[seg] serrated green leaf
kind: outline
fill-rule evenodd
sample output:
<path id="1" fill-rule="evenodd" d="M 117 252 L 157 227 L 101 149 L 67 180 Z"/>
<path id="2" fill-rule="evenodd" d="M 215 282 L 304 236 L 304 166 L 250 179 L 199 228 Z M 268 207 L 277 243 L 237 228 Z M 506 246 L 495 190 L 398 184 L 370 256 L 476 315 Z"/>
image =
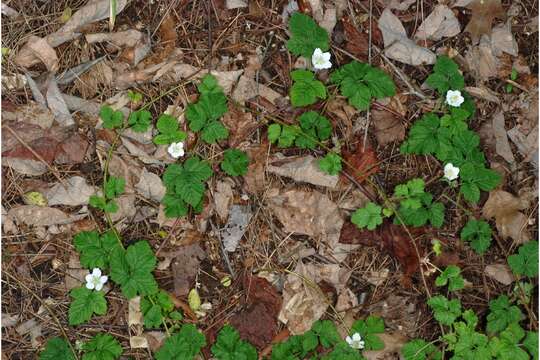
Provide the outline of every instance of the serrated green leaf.
<path id="1" fill-rule="evenodd" d="M 342 161 L 341 157 L 337 154 L 333 152 L 329 152 L 323 159 L 319 160 L 318 164 L 320 169 L 324 172 L 330 175 L 337 175 L 342 169 Z"/>
<path id="2" fill-rule="evenodd" d="M 450 265 L 437 277 L 435 283 L 438 287 L 442 286 L 446 286 L 448 283 L 448 291 L 455 291 L 463 289 L 465 284 L 463 279 L 460 273 L 461 271 L 459 267 L 454 265 Z"/>
<path id="3" fill-rule="evenodd" d="M 209 144 L 213 144 L 220 140 L 228 139 L 229 133 L 228 129 L 219 121 L 214 120 L 214 121 L 208 121 L 202 131 L 202 140 Z"/>
<path id="4" fill-rule="evenodd" d="M 364 350 L 380 350 L 384 348 L 384 343 L 376 334 L 384 333 L 385 328 L 383 319 L 379 317 L 370 315 L 364 320 L 358 320 L 351 326 L 350 334 L 359 333 L 364 341 L 365 345 Z"/>
<path id="5" fill-rule="evenodd" d="M 538 360 L 539 346 L 539 337 L 538 332 L 534 332 L 528 331 L 526 337 L 523 342 L 523 345 L 532 356 L 533 360 Z"/>
<path id="6" fill-rule="evenodd" d="M 470 219 L 464 227 L 461 232 L 460 236 L 463 241 L 469 241 L 471 244 L 471 246 L 477 253 L 481 255 L 485 253 L 491 244 L 492 231 L 490 226 L 486 221 L 480 220 Z"/>
<path id="7" fill-rule="evenodd" d="M 275 143 L 279 138 L 281 133 L 281 126 L 278 124 L 274 124 L 276 123 L 272 124 L 268 127 L 268 139 L 271 143 Z"/>
<path id="8" fill-rule="evenodd" d="M 435 319 L 440 323 L 444 325 L 450 326 L 461 314 L 461 302 L 457 299 L 449 300 L 441 295 L 430 298 L 427 303 L 433 311 Z"/>
<path id="9" fill-rule="evenodd" d="M 183 324 L 179 332 L 166 339 L 163 345 L 155 354 L 155 360 L 193 360 L 194 358 L 206 344 L 206 339 L 197 329 L 194 324 Z"/>
<path id="10" fill-rule="evenodd" d="M 300 126 L 302 131 L 299 133 L 295 141 L 296 146 L 306 149 L 315 149 L 318 141 L 323 141 L 328 139 L 333 131 L 330 122 L 325 117 L 320 115 L 314 111 L 304 112 L 299 118 Z"/>
<path id="11" fill-rule="evenodd" d="M 104 187 L 105 197 L 108 199 L 113 199 L 124 193 L 126 181 L 122 178 L 111 176 L 110 176 L 105 183 Z"/>
<path id="12" fill-rule="evenodd" d="M 425 341 L 421 339 L 415 339 L 406 343 L 401 350 L 401 354 L 404 356 L 405 360 L 415 360 L 440 359 L 439 353 L 437 348 L 432 344 Z"/>
<path id="13" fill-rule="evenodd" d="M 535 277 L 538 276 L 538 270 L 539 254 L 538 241 L 530 241 L 520 246 L 517 254 L 511 255 L 508 258 L 508 263 L 514 274 L 519 275 L 523 275 L 531 277 Z"/>
<path id="14" fill-rule="evenodd" d="M 313 324 L 312 329 L 314 333 L 318 336 L 321 344 L 325 349 L 335 345 L 341 341 L 341 338 L 333 322 L 329 320 L 318 320 Z"/>
<path id="15" fill-rule="evenodd" d="M 219 332 L 216 342 L 212 345 L 211 350 L 216 359 L 221 360 L 234 360 L 238 359 L 253 360 L 257 360 L 257 351 L 252 345 L 245 341 L 241 340 L 238 331 L 229 325 L 225 325 Z"/>
<path id="16" fill-rule="evenodd" d="M 107 310 L 107 303 L 104 296 L 105 295 L 103 291 L 94 291 L 90 290 L 85 287 L 82 287 L 71 290 L 70 295 L 73 299 L 70 305 L 69 312 L 69 325 L 78 325 L 88 321 L 94 313 L 98 315 L 104 315 Z"/>
<path id="17" fill-rule="evenodd" d="M 119 359 L 122 353 L 122 348 L 120 344 L 112 335 L 103 333 L 99 333 L 93 338 L 89 341 L 83 344 L 82 349 L 84 353 L 82 359 L 83 360 L 114 360 Z"/>
<path id="18" fill-rule="evenodd" d="M 289 22 L 289 30 L 291 34 L 291 38 L 287 42 L 287 47 L 289 51 L 295 55 L 304 57 L 310 59 L 315 49 L 319 48 L 323 51 L 327 51 L 329 48 L 329 39 L 327 31 L 319 26 L 311 17 L 299 12 L 296 12 L 291 15 Z"/>
<path id="19" fill-rule="evenodd" d="M 82 266 L 89 269 L 96 268 L 102 268 L 100 269 L 108 268 L 110 252 L 121 246 L 116 236 L 113 232 L 108 232 L 100 236 L 96 231 L 92 231 L 88 232 L 84 231 L 77 234 L 74 238 L 74 245 L 80 256 L 80 262 Z"/>
<path id="20" fill-rule="evenodd" d="M 100 117 L 103 122 L 103 127 L 107 129 L 113 129 L 122 127 L 123 123 L 124 116 L 121 111 L 115 111 L 109 106 L 105 105 L 100 108 Z"/>
<path id="21" fill-rule="evenodd" d="M 151 124 L 151 113 L 146 110 L 138 110 L 140 111 L 135 111 L 130 114 L 128 118 L 128 124 L 132 127 L 133 131 L 142 133 L 147 131 Z"/>
<path id="22" fill-rule="evenodd" d="M 67 341 L 62 338 L 55 337 L 48 340 L 44 350 L 40 353 L 39 360 L 75 360 L 75 357 Z"/>
<path id="23" fill-rule="evenodd" d="M 157 292 L 157 284 L 151 272 L 155 269 L 156 263 L 156 258 L 150 246 L 147 241 L 140 241 L 126 248 L 128 250 L 119 249 L 112 252 L 110 257 L 111 273 L 110 275 L 112 280 L 121 286 L 122 292 L 129 300 L 138 295 L 148 295 Z"/>
<path id="24" fill-rule="evenodd" d="M 240 150 L 236 149 L 229 149 L 224 152 L 224 156 L 223 160 L 220 165 L 223 171 L 225 171 L 228 175 L 232 176 L 236 176 L 245 175 L 248 169 L 249 161 L 248 155 L 244 152 Z"/>
<path id="25" fill-rule="evenodd" d="M 296 70 L 290 73 L 294 82 L 290 90 L 290 96 L 291 104 L 295 107 L 300 107 L 314 104 L 319 99 L 325 99 L 327 95 L 326 93 L 326 89 L 323 83 L 317 80 L 313 72 L 306 70 Z"/>
<path id="26" fill-rule="evenodd" d="M 459 71 L 458 65 L 453 60 L 446 56 L 439 56 L 434 67 L 434 71 L 426 80 L 427 84 L 438 91 L 440 95 L 444 95 L 449 90 L 462 90 L 465 85 L 463 76 Z"/>
<path id="27" fill-rule="evenodd" d="M 361 229 L 366 228 L 366 226 L 368 230 L 374 230 L 378 225 L 382 224 L 382 208 L 370 201 L 365 207 L 356 210 L 351 217 L 351 222 Z"/>
<path id="28" fill-rule="evenodd" d="M 512 323 L 521 321 L 524 317 L 520 309 L 516 306 L 511 304 L 507 296 L 505 295 L 500 295 L 497 299 L 491 300 L 489 304 L 490 312 L 487 317 L 486 331 L 491 334 L 500 332 L 507 328 L 508 325 Z"/>
<path id="29" fill-rule="evenodd" d="M 206 74 L 201 80 L 200 84 L 197 85 L 198 90 L 201 94 L 216 93 L 222 93 L 223 91 L 218 82 L 216 77 L 211 74 Z"/>

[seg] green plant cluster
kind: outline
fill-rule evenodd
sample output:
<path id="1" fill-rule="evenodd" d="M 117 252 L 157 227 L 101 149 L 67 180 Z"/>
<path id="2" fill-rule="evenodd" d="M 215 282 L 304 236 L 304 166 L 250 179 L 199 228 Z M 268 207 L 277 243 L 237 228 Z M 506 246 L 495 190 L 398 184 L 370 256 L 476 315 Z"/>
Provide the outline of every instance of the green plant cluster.
<path id="1" fill-rule="evenodd" d="M 125 179 L 111 176 L 104 182 L 104 192 L 103 196 L 93 195 L 90 197 L 89 202 L 90 206 L 97 208 L 101 210 L 106 213 L 114 213 L 118 211 L 118 205 L 115 200 L 115 199 L 125 192 Z"/>

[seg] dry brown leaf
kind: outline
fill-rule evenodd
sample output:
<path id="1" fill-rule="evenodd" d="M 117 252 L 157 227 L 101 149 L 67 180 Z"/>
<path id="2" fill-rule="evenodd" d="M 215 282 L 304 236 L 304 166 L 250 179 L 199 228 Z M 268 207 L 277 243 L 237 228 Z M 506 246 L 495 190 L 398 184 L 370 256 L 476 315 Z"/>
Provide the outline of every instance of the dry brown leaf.
<path id="1" fill-rule="evenodd" d="M 10 209 L 7 214 L 7 217 L 13 219 L 16 223 L 23 224 L 30 226 L 47 226 L 71 223 L 83 217 L 81 216 L 71 216 L 58 209 L 50 207 L 44 207 L 33 205 L 22 205 Z"/>
<path id="2" fill-rule="evenodd" d="M 384 345 L 384 349 L 380 350 L 363 351 L 362 354 L 367 360 L 373 360 L 396 359 L 400 357 L 401 349 L 409 339 L 400 332 L 395 333 L 388 333 L 378 334 L 379 338 L 383 341 Z"/>
<path id="3" fill-rule="evenodd" d="M 230 133 L 228 140 L 230 147 L 237 147 L 244 142 L 248 141 L 250 136 L 259 125 L 257 121 L 253 117 L 252 112 L 243 112 L 240 107 L 236 106 L 233 102 L 229 106 L 229 111 L 223 116 L 222 121 L 227 128 L 229 129 Z"/>
<path id="4" fill-rule="evenodd" d="M 213 196 L 215 208 L 216 211 L 221 220 L 222 221 L 226 221 L 228 217 L 229 213 L 229 209 L 232 203 L 234 196 L 232 188 L 234 187 L 234 182 L 229 178 L 225 178 L 224 181 L 217 181 L 216 184 L 215 191 L 213 192 Z"/>
<path id="5" fill-rule="evenodd" d="M 148 172 L 144 167 L 140 175 L 139 182 L 135 184 L 135 188 L 140 195 L 148 199 L 158 202 L 160 202 L 166 192 L 166 189 L 163 184 L 161 178 L 157 175 L 153 173 Z"/>
<path id="6" fill-rule="evenodd" d="M 248 226 L 253 215 L 253 213 L 249 205 L 233 205 L 230 210 L 229 218 L 227 223 L 221 231 L 221 240 L 222 240 L 224 249 L 229 252 L 234 252 L 236 249 Z"/>
<path id="7" fill-rule="evenodd" d="M 179 250 L 169 253 L 162 253 L 163 257 L 174 257 L 172 264 L 173 279 L 174 285 L 174 295 L 181 297 L 186 296 L 193 287 L 199 268 L 200 262 L 206 257 L 206 253 L 202 249 L 199 244 L 191 244 L 191 245 L 180 247 Z"/>
<path id="8" fill-rule="evenodd" d="M 283 289 L 283 303 L 279 316 L 279 320 L 285 324 L 291 333 L 295 335 L 302 334 L 310 329 L 315 321 L 321 318 L 331 303 L 318 284 L 323 281 L 334 287 L 337 292 L 340 292 L 344 287 L 351 273 L 345 269 L 341 269 L 338 264 L 304 264 L 300 261 L 297 265 L 294 271 L 287 276 Z"/>
<path id="9" fill-rule="evenodd" d="M 360 59 L 366 61 L 368 53 L 369 41 L 368 43 L 369 38 L 367 34 L 359 31 L 351 22 L 348 17 L 344 17 L 342 21 L 346 43 L 345 47 L 347 51 L 354 55 Z"/>
<path id="10" fill-rule="evenodd" d="M 113 71 L 111 67 L 105 62 L 100 62 L 94 66 L 86 72 L 75 78 L 74 83 L 75 88 L 79 91 L 82 97 L 86 99 L 94 97 L 102 87 L 111 86 L 113 81 Z"/>
<path id="11" fill-rule="evenodd" d="M 267 172 L 282 176 L 291 178 L 297 182 L 304 182 L 323 187 L 335 188 L 339 180 L 339 175 L 329 175 L 321 171 L 318 164 L 319 160 L 310 155 L 303 157 L 298 157 L 280 158 L 269 160 L 269 164 L 267 168 Z"/>
<path id="12" fill-rule="evenodd" d="M 470 33 L 473 43 L 478 43 L 478 41 L 483 34 L 491 35 L 493 20 L 496 18 L 502 18 L 505 16 L 505 12 L 501 4 L 501 0 L 474 0 L 466 6 L 472 11 L 470 22 L 466 25 L 465 31 Z"/>
<path id="13" fill-rule="evenodd" d="M 496 27 L 492 29 L 491 39 L 492 47 L 496 56 L 500 55 L 504 52 L 510 55 L 514 56 L 518 56 L 518 45 L 511 31 L 511 22 Z"/>
<path id="14" fill-rule="evenodd" d="M 367 178 L 379 171 L 378 159 L 374 150 L 368 143 L 365 148 L 362 139 L 357 139 L 356 148 L 352 151 L 343 150 L 343 157 L 347 163 L 344 167 L 345 171 L 351 176 L 360 184 Z M 344 181 L 349 181 L 345 175 L 341 175 Z"/>
<path id="15" fill-rule="evenodd" d="M 245 190 L 251 194 L 256 194 L 262 191 L 266 188 L 265 172 L 265 168 L 267 160 L 268 142 L 265 138 L 258 146 L 247 149 L 248 154 L 250 161 L 247 174 L 243 176 L 245 183 Z"/>
<path id="16" fill-rule="evenodd" d="M 243 105 L 246 101 L 259 96 L 266 99 L 272 103 L 276 105 L 278 100 L 283 98 L 281 94 L 262 84 L 258 83 L 253 79 L 242 74 L 239 79 L 238 83 L 232 95 L 232 98 Z"/>
<path id="17" fill-rule="evenodd" d="M 118 211 L 111 214 L 111 220 L 114 222 L 124 219 L 130 219 L 134 217 L 137 211 L 135 204 L 136 196 L 133 194 L 126 194 L 122 195 L 115 200 L 118 206 Z"/>
<path id="18" fill-rule="evenodd" d="M 44 64 L 49 72 L 55 73 L 58 69 L 58 58 L 54 49 L 47 41 L 46 39 L 31 35 L 23 48 L 19 52 L 13 61 L 18 65 L 27 68 L 38 62 L 36 60 L 40 61 Z"/>
<path id="19" fill-rule="evenodd" d="M 46 107 L 34 101 L 31 101 L 23 105 L 19 105 L 7 106 L 3 101 L 2 108 L 2 121 L 16 121 L 27 124 L 37 125 L 43 129 L 48 129 L 53 125 L 54 117 L 51 111 Z M 36 128 L 35 132 L 40 132 Z"/>
<path id="20" fill-rule="evenodd" d="M 373 125 L 375 129 L 374 133 L 378 143 L 382 147 L 389 143 L 396 141 L 401 142 L 405 137 L 405 128 L 398 117 L 390 111 L 384 110 L 372 109 L 371 113 L 373 120 Z"/>
<path id="21" fill-rule="evenodd" d="M 483 208 L 483 216 L 488 219 L 495 218 L 497 229 L 501 237 L 505 238 L 509 237 L 513 239 L 516 244 L 521 244 L 532 239 L 527 229 L 528 223 L 528 218 L 520 211 L 528 208 L 529 203 L 527 199 L 518 198 L 507 192 L 502 190 L 494 190 L 490 192 L 489 197 Z"/>
<path id="22" fill-rule="evenodd" d="M 503 111 L 499 111 L 493 116 L 492 123 L 492 128 L 494 133 L 495 141 L 495 146 L 497 154 L 504 158 L 508 163 L 515 163 L 515 159 L 509 144 L 508 139 L 507 132 L 505 128 L 505 120 L 504 116 Z"/>
<path id="23" fill-rule="evenodd" d="M 56 205 L 79 206 L 88 204 L 89 197 L 95 193 L 96 189 L 92 186 L 88 185 L 84 177 L 74 176 L 65 180 L 65 184 L 58 183 L 51 187 L 51 188 L 44 191 L 44 195 L 47 199 L 48 205 L 52 206 Z"/>
<path id="24" fill-rule="evenodd" d="M 509 285 L 515 280 L 514 276 L 512 272 L 507 264 L 492 264 L 486 266 L 484 270 L 485 274 L 501 283 L 505 285 Z"/>
<path id="25" fill-rule="evenodd" d="M 445 5 L 439 4 L 434 7 L 432 12 L 421 24 L 415 34 L 415 38 L 422 40 L 433 40 L 437 41 L 443 38 L 455 36 L 460 33 L 460 25 L 458 20 L 452 11 Z"/>
<path id="26" fill-rule="evenodd" d="M 129 300 L 128 307 L 128 326 L 132 326 L 135 325 L 142 326 L 143 322 L 143 315 L 140 308 L 140 303 L 141 299 L 140 295 L 135 297 Z"/>

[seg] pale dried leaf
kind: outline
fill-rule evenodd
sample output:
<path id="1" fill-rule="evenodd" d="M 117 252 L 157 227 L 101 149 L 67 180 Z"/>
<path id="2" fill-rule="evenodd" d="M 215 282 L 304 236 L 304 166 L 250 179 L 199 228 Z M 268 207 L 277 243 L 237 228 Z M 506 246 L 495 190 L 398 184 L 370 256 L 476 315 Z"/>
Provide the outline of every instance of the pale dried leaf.
<path id="1" fill-rule="evenodd" d="M 141 299 L 140 295 L 135 297 L 129 300 L 128 307 L 128 326 L 137 325 L 138 325 L 142 326 L 143 322 L 143 315 L 140 308 L 140 303 Z"/>
<path id="2" fill-rule="evenodd" d="M 16 223 L 31 226 L 48 226 L 62 224 L 69 224 L 81 218 L 81 216 L 71 216 L 58 209 L 50 207 L 45 207 L 33 205 L 20 205 L 9 210 L 7 216 L 13 219 Z"/>
<path id="3" fill-rule="evenodd" d="M 520 210 L 525 210 L 528 206 L 528 200 L 519 198 L 503 190 L 494 190 L 490 192 L 489 197 L 484 206 L 482 211 L 485 218 L 495 218 L 497 229 L 501 237 L 505 238 L 509 237 L 513 239 L 516 244 L 521 244 L 531 239 L 530 233 L 527 229 L 528 223 L 528 217 L 523 214 Z"/>
<path id="4" fill-rule="evenodd" d="M 374 133 L 377 140 L 379 146 L 383 146 L 389 143 L 396 141 L 401 142 L 405 137 L 405 128 L 398 117 L 389 111 L 383 110 L 372 109 L 371 113 L 373 119 Z"/>
<path id="5" fill-rule="evenodd" d="M 515 280 L 514 276 L 512 272 L 507 264 L 492 264 L 486 266 L 484 270 L 485 274 L 503 284 L 504 285 L 509 285 Z"/>
<path id="6" fill-rule="evenodd" d="M 136 198 L 134 194 L 126 194 L 128 195 L 123 195 L 115 199 L 116 203 L 117 203 L 119 208 L 117 212 L 111 214 L 111 220 L 114 222 L 124 219 L 131 219 L 136 213 L 135 202 Z"/>
<path id="7" fill-rule="evenodd" d="M 330 175 L 321 171 L 318 164 L 319 160 L 310 155 L 302 157 L 278 158 L 269 161 L 269 165 L 267 167 L 267 172 L 290 178 L 298 182 L 304 182 L 323 187 L 335 188 L 339 180 L 339 175 Z"/>
<path id="8" fill-rule="evenodd" d="M 228 217 L 229 213 L 229 209 L 232 203 L 234 196 L 232 189 L 235 183 L 229 180 L 231 179 L 225 179 L 225 181 L 216 181 L 216 188 L 213 194 L 215 209 L 218 215 L 222 221 L 226 221 Z"/>
<path id="9" fill-rule="evenodd" d="M 140 176 L 139 181 L 135 186 L 135 188 L 141 196 L 154 201 L 160 202 L 166 192 L 166 189 L 162 182 L 161 178 L 157 175 L 153 173 L 148 172 L 144 167 Z"/>
<path id="10" fill-rule="evenodd" d="M 242 75 L 244 76 L 240 76 L 238 83 L 231 97 L 236 101 L 242 104 L 246 101 L 255 97 L 259 96 L 268 100 L 274 104 L 277 104 L 277 101 L 283 96 L 270 88 L 262 84 L 258 84 L 255 80 L 249 77 Z"/>
<path id="11" fill-rule="evenodd" d="M 148 341 L 146 337 L 144 336 L 131 336 L 130 339 L 130 348 L 135 349 L 144 348 L 148 348 Z"/>
<path id="12" fill-rule="evenodd" d="M 407 343 L 408 339 L 407 337 L 400 333 L 384 333 L 376 335 L 384 342 L 384 349 L 380 350 L 363 351 L 362 354 L 367 360 L 374 360 L 395 359 L 399 358 L 399 355 L 403 346 Z"/>
<path id="13" fill-rule="evenodd" d="M 499 111 L 493 116 L 492 123 L 492 128 L 494 133 L 495 141 L 495 145 L 497 154 L 504 158 L 508 163 L 514 163 L 515 159 L 509 144 L 507 134 L 505 127 L 505 121 L 503 111 Z"/>
<path id="14" fill-rule="evenodd" d="M 498 56 L 503 52 L 510 54 L 508 55 L 517 56 L 518 54 L 518 45 L 510 28 L 511 24 L 510 22 L 493 28 L 491 36 L 491 41 L 493 50 L 495 55 Z"/>
<path id="15" fill-rule="evenodd" d="M 465 87 L 465 90 L 471 95 L 479 99 L 487 101 L 498 104 L 500 104 L 500 100 L 497 93 L 496 93 L 489 89 L 484 86 L 479 86 L 481 87 Z"/>
<path id="16" fill-rule="evenodd" d="M 88 185 L 84 177 L 74 176 L 65 180 L 66 187 L 61 183 L 57 183 L 51 188 L 44 191 L 44 195 L 47 199 L 49 206 L 57 205 L 78 206 L 88 204 L 89 197 L 95 193 L 96 189 L 92 186 Z"/>
<path id="17" fill-rule="evenodd" d="M 41 38 L 34 35 L 31 35 L 24 46 L 15 57 L 14 62 L 18 65 L 27 68 L 40 61 L 46 66 L 48 71 L 54 73 L 58 70 L 58 58 L 54 49 L 50 45 L 45 38 Z"/>
<path id="18" fill-rule="evenodd" d="M 221 232 L 221 234 L 223 245 L 226 251 L 231 252 L 235 251 L 248 226 L 253 214 L 251 209 L 249 206 L 239 205 L 233 205 L 230 210 L 229 220 Z"/>
<path id="19" fill-rule="evenodd" d="M 247 0 L 226 0 L 226 8 L 230 10 L 233 9 L 248 7 Z"/>
<path id="20" fill-rule="evenodd" d="M 460 25 L 458 20 L 452 11 L 445 5 L 440 4 L 435 6 L 432 12 L 422 23 L 415 34 L 415 38 L 422 40 L 430 39 L 436 41 L 446 37 L 451 37 L 460 33 Z"/>
<path id="21" fill-rule="evenodd" d="M 200 263 L 206 256 L 206 254 L 199 244 L 195 243 L 190 245 L 184 246 L 174 252 L 162 254 L 163 257 L 174 259 L 171 265 L 173 277 L 175 295 L 182 297 L 187 296 L 190 290 L 194 286 Z"/>
<path id="22" fill-rule="evenodd" d="M 57 122 L 64 127 L 70 126 L 74 124 L 74 121 L 62 95 L 55 80 L 53 76 L 51 76 L 48 81 L 48 84 L 46 94 L 47 105 L 55 117 Z"/>

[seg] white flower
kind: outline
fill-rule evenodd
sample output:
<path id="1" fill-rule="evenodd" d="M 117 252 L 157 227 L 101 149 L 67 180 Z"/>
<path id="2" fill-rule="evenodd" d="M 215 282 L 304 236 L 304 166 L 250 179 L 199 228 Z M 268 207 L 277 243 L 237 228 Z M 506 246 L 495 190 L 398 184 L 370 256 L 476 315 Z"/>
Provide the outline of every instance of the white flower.
<path id="1" fill-rule="evenodd" d="M 456 179 L 458 178 L 460 169 L 457 167 L 453 166 L 453 164 L 451 163 L 449 163 L 445 165 L 444 170 L 444 176 L 447 180 L 451 181 Z"/>
<path id="2" fill-rule="evenodd" d="M 95 289 L 96 291 L 100 291 L 103 287 L 103 286 L 108 280 L 108 276 L 104 275 L 102 276 L 101 270 L 98 268 L 94 268 L 91 274 L 86 275 L 85 279 L 86 281 L 86 288 L 91 289 L 89 290 Z"/>
<path id="3" fill-rule="evenodd" d="M 168 148 L 168 153 L 174 158 L 178 158 L 184 156 L 185 152 L 184 151 L 184 143 L 182 142 L 179 142 L 175 143 L 171 143 L 169 147 Z"/>
<path id="4" fill-rule="evenodd" d="M 351 336 L 353 337 L 349 336 L 346 337 L 346 341 L 349 345 L 351 347 L 355 349 L 363 349 L 365 345 L 365 343 L 361 338 L 360 334 L 359 333 L 355 333 Z"/>
<path id="5" fill-rule="evenodd" d="M 312 63 L 314 68 L 318 70 L 324 69 L 328 69 L 332 67 L 332 63 L 330 61 L 331 54 L 328 52 L 322 52 L 321 48 L 316 48 L 313 53 L 312 58 Z"/>
<path id="6" fill-rule="evenodd" d="M 449 90 L 446 95 L 446 103 L 451 106 L 455 107 L 459 107 L 464 101 L 464 99 L 459 90 Z"/>

